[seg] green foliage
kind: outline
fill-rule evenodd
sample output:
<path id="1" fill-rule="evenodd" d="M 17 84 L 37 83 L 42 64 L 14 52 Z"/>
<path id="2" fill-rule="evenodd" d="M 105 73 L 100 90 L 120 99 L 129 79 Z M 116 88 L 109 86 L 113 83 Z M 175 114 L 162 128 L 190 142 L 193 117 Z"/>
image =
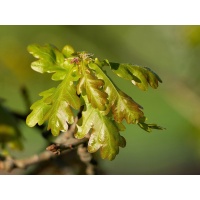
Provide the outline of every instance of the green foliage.
<path id="1" fill-rule="evenodd" d="M 78 131 L 75 135 L 75 137 L 80 139 L 83 138 L 89 133 L 91 134 L 90 139 L 88 145 L 88 149 L 90 153 L 96 152 L 100 147 L 101 149 L 101 156 L 103 159 L 106 158 L 110 160 L 114 159 L 116 155 L 119 151 L 119 146 L 124 147 L 126 143 L 124 138 L 119 134 L 119 131 L 123 131 L 125 128 L 123 125 L 116 122 L 110 117 L 105 115 L 99 110 L 93 107 L 89 102 L 86 96 L 84 97 L 86 104 L 86 109 L 83 113 L 81 124 L 76 127 L 78 127 Z"/>
<path id="2" fill-rule="evenodd" d="M 26 121 L 28 126 L 32 127 L 37 124 L 41 125 L 45 122 L 49 123 L 47 129 L 55 136 L 59 135 L 60 131 L 67 131 L 68 125 L 74 122 L 75 115 L 81 106 L 85 106 L 82 115 L 77 124 L 77 131 L 74 137 L 79 138 L 89 137 L 88 147 L 88 151 L 92 153 L 100 149 L 101 157 L 105 159 L 113 160 L 119 151 L 119 147 L 125 147 L 126 143 L 125 139 L 120 135 L 120 131 L 125 130 L 125 126 L 122 124 L 124 119 L 128 124 L 138 124 L 139 127 L 149 132 L 153 129 L 164 129 L 156 124 L 146 124 L 146 118 L 142 111 L 142 107 L 129 96 L 119 89 L 110 79 L 104 71 L 104 67 L 110 67 L 112 71 L 120 77 L 130 81 L 135 85 L 142 90 L 147 90 L 149 84 L 153 88 L 158 88 L 158 82 L 162 82 L 158 75 L 148 68 L 138 66 L 129 64 L 121 64 L 109 62 L 108 60 L 100 61 L 91 54 L 84 52 L 75 52 L 71 46 L 65 46 L 61 52 L 55 47 L 51 45 L 40 46 L 38 45 L 29 45 L 28 50 L 37 60 L 31 64 L 32 69 L 41 73 L 53 73 L 52 80 L 57 81 L 61 81 L 57 88 L 51 88 L 41 93 L 42 99 L 34 103 L 31 107 L 32 112 L 28 116 Z"/>
<path id="3" fill-rule="evenodd" d="M 7 151 L 7 147 L 14 150 L 22 150 L 23 148 L 22 140 L 22 136 L 19 130 L 18 125 L 18 124 L 15 118 L 1 103 L 0 101 L 0 142 L 1 148 L 3 151 L 3 153 L 8 153 Z"/>
<path id="4" fill-rule="evenodd" d="M 111 68 L 113 72 L 117 74 L 118 76 L 123 78 L 127 80 L 131 80 L 131 82 L 142 90 L 146 91 L 148 87 L 148 83 L 152 88 L 156 89 L 158 86 L 158 82 L 161 82 L 162 84 L 162 81 L 156 73 L 155 73 L 150 69 L 146 67 L 141 67 L 136 65 L 126 64 L 110 63 Z"/>

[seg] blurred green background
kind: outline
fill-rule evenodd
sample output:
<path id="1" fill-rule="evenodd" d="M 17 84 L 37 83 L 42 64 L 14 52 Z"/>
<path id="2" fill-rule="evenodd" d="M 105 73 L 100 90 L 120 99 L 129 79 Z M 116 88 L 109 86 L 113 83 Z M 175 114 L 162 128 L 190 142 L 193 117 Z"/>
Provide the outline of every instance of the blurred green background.
<path id="1" fill-rule="evenodd" d="M 49 88 L 53 85 L 58 84 L 52 82 L 48 74 L 43 75 L 33 71 L 30 67 L 31 62 L 35 59 L 26 51 L 29 44 L 36 43 L 42 45 L 49 43 L 53 44 L 60 49 L 67 44 L 71 45 L 78 51 L 84 50 L 92 53 L 100 59 L 107 59 L 111 61 L 136 64 L 149 67 L 159 75 L 164 82 L 155 90 L 151 88 L 145 92 L 141 91 L 130 83 L 113 75 L 114 82 L 144 108 L 144 112 L 148 119 L 148 123 L 155 123 L 166 128 L 163 132 L 154 130 L 152 133 L 147 133 L 135 125 L 127 125 L 127 130 L 121 134 L 127 139 L 127 146 L 121 149 L 114 161 L 100 160 L 99 164 L 106 174 L 137 174 L 141 175 L 150 174 L 200 174 L 200 90 L 199 86 L 200 80 L 200 26 L 107 26 L 91 26 L 0 26 L 0 97 L 6 99 L 5 106 L 18 112 L 25 112 L 26 110 L 23 99 L 20 93 L 20 86 L 25 85 L 28 89 L 30 96 L 32 102 L 39 99 L 38 93 Z M 15 153 L 15 157 L 25 157 L 36 153 L 45 148 L 45 141 L 41 138 L 40 133 L 31 128 L 27 127 L 25 123 L 21 123 L 20 128 L 24 136 L 24 142 L 25 148 L 23 152 Z"/>

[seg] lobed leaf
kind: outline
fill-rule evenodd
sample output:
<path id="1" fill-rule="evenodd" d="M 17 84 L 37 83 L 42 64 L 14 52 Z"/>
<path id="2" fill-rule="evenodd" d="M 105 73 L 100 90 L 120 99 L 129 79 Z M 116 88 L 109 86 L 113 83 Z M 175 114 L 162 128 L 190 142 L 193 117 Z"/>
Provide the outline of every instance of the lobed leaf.
<path id="1" fill-rule="evenodd" d="M 147 90 L 148 88 L 148 83 L 152 88 L 156 89 L 158 86 L 158 82 L 161 82 L 162 84 L 162 81 L 158 75 L 150 69 L 146 67 L 141 67 L 136 65 L 128 64 L 124 64 L 114 63 L 110 62 L 109 64 L 113 72 L 117 74 L 118 76 L 127 80 L 131 80 L 132 83 L 142 90 Z M 108 63 L 108 62 L 109 61 L 105 62 Z"/>
<path id="2" fill-rule="evenodd" d="M 114 117 L 115 121 L 119 123 L 124 119 L 126 120 L 128 124 L 133 123 L 137 123 L 140 118 L 143 117 L 143 112 L 139 109 L 142 108 L 140 105 L 133 101 L 133 99 L 121 91 L 119 89 L 118 93 L 118 97 L 115 102 L 112 106 L 112 110 Z"/>
<path id="3" fill-rule="evenodd" d="M 40 125 L 48 120 L 48 129 L 51 129 L 52 134 L 57 136 L 60 131 L 67 131 L 68 125 L 74 123 L 74 114 L 73 109 L 78 110 L 82 104 L 86 107 L 82 113 L 82 117 L 78 122 L 77 127 L 76 138 L 90 137 L 88 144 L 88 151 L 92 153 L 100 149 L 102 159 L 113 160 L 119 151 L 119 147 L 124 147 L 126 143 L 125 139 L 118 133 L 126 128 L 122 123 L 124 119 L 128 124 L 135 123 L 141 128 L 149 132 L 153 129 L 157 129 L 162 130 L 163 128 L 154 124 L 146 124 L 146 119 L 142 111 L 142 107 L 129 96 L 120 90 L 110 79 L 103 70 L 104 65 L 110 66 L 111 70 L 120 77 L 130 81 L 142 90 L 147 90 L 149 84 L 153 88 L 158 88 L 158 83 L 162 82 L 158 75 L 148 68 L 135 65 L 127 64 L 110 63 L 106 60 L 100 62 L 97 58 L 93 60 L 93 55 L 86 52 L 75 52 L 73 48 L 68 45 L 63 48 L 61 53 L 57 48 L 52 45 L 38 46 L 40 45 L 30 45 L 28 48 L 29 52 L 38 60 L 32 63 L 31 67 L 36 71 L 42 73 L 53 73 L 52 80 L 58 81 L 62 81 L 57 88 L 52 88 L 41 93 L 42 98 L 36 102 L 30 107 L 32 111 L 27 118 L 27 124 L 32 127 L 38 123 Z"/>
<path id="4" fill-rule="evenodd" d="M 87 103 L 86 104 L 86 109 L 82 114 L 82 122 L 81 126 L 79 120 L 79 125 L 77 125 L 78 130 L 75 134 L 76 138 L 80 139 L 84 137 L 88 134 L 91 134 L 88 144 L 88 151 L 91 153 L 96 152 L 99 148 L 101 153 L 101 157 L 104 159 L 113 160 L 115 157 L 119 152 L 119 146 L 121 147 L 125 147 L 126 143 L 124 137 L 121 136 L 119 132 L 125 129 L 125 127 L 121 124 L 116 123 L 116 122 L 107 116 L 103 115 L 98 109 L 93 108 L 89 102 Z"/>
<path id="5" fill-rule="evenodd" d="M 31 107 L 32 112 L 28 115 L 26 122 L 28 126 L 32 127 L 36 125 L 36 124 L 40 125 L 44 123 L 44 122 L 48 120 L 48 130 L 51 129 L 53 135 L 58 136 L 60 131 L 67 131 L 68 127 L 67 123 L 72 124 L 74 121 L 74 115 L 72 109 L 73 108 L 77 110 L 80 108 L 81 103 L 79 98 L 76 93 L 76 88 L 73 81 L 76 80 L 76 77 L 73 77 L 73 68 L 71 65 L 71 69 L 68 69 L 68 72 L 64 80 L 59 84 L 57 88 L 52 88 L 48 90 L 41 93 L 39 95 L 44 97 L 40 100 L 34 103 Z"/>
<path id="6" fill-rule="evenodd" d="M 44 46 L 33 44 L 34 45 L 29 45 L 28 48 L 29 53 L 33 54 L 33 56 L 39 60 L 32 62 L 31 67 L 34 70 L 40 73 L 54 73 L 52 77 L 52 80 L 63 80 L 65 77 L 67 68 L 72 68 L 70 67 L 74 65 L 70 62 L 70 59 L 65 59 L 65 57 L 57 48 L 52 45 L 49 44 Z M 69 56 L 73 51 L 72 49 L 65 47 L 63 50 L 63 52 Z"/>
<path id="7" fill-rule="evenodd" d="M 89 67 L 94 70 L 95 70 L 98 77 L 104 80 L 104 89 L 107 94 L 108 94 L 108 98 L 109 102 L 107 106 L 107 111 L 106 109 L 105 114 L 108 114 L 111 109 L 113 114 L 113 115 L 116 122 L 121 123 L 123 119 L 126 119 L 127 123 L 135 123 L 140 119 L 138 118 L 143 117 L 143 112 L 139 109 L 143 108 L 138 104 L 130 97 L 118 89 L 106 75 L 96 63 L 89 63 Z"/>
<path id="8" fill-rule="evenodd" d="M 104 81 L 100 79 L 99 79 L 85 66 L 81 66 L 83 67 L 82 72 L 82 77 L 80 80 L 78 85 L 77 86 L 77 93 L 80 94 L 85 92 L 87 94 L 89 102 L 91 103 L 94 108 L 97 108 L 102 111 L 106 109 L 107 98 L 108 94 L 103 91 Z"/>

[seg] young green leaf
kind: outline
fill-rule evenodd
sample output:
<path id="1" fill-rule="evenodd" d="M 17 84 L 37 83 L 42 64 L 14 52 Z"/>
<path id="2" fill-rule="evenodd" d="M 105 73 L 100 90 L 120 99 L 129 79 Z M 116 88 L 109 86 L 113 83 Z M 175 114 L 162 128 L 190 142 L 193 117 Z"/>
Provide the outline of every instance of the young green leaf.
<path id="1" fill-rule="evenodd" d="M 99 65 L 98 65 L 95 63 L 89 63 L 89 67 L 95 71 L 98 77 L 104 80 L 104 85 L 105 91 L 108 95 L 108 98 L 109 102 L 107 106 L 106 114 L 109 113 L 110 110 L 112 110 L 113 115 L 116 122 L 121 123 L 123 119 L 126 119 L 127 123 L 136 123 L 139 119 L 139 118 L 143 117 L 143 112 L 139 109 L 143 108 L 138 104 L 130 97 L 118 89 L 106 75 L 102 70 Z"/>
<path id="2" fill-rule="evenodd" d="M 67 45 L 63 47 L 62 51 L 63 55 L 67 58 L 72 57 L 75 52 L 75 50 L 73 49 L 74 48 L 69 45 Z"/>
<path id="3" fill-rule="evenodd" d="M 84 64 L 81 65 L 82 68 L 81 73 L 82 73 L 82 77 L 80 80 L 78 85 L 77 86 L 77 93 L 80 94 L 86 92 L 89 101 L 92 105 L 94 108 L 98 108 L 100 110 L 105 110 L 106 108 L 107 98 L 108 94 L 103 91 L 104 81 L 100 79 L 97 78 L 88 67 L 84 66 L 86 65 Z"/>
<path id="4" fill-rule="evenodd" d="M 123 119 L 127 119 L 126 120 L 128 124 L 133 123 L 137 123 L 140 118 L 143 117 L 143 112 L 139 109 L 142 108 L 140 105 L 133 101 L 133 99 L 124 93 L 122 91 L 118 90 L 118 97 L 115 102 L 112 106 L 112 110 L 114 117 L 115 121 L 119 123 L 123 121 Z"/>
<path id="5" fill-rule="evenodd" d="M 32 127 L 38 123 L 40 125 L 48 120 L 48 129 L 51 129 L 52 134 L 56 136 L 62 131 L 66 131 L 69 124 L 74 123 L 74 113 L 72 109 L 79 110 L 82 105 L 86 108 L 82 113 L 82 117 L 78 122 L 77 127 L 76 138 L 90 137 L 88 145 L 88 151 L 92 153 L 100 149 L 101 153 L 101 157 L 111 160 L 115 158 L 119 151 L 119 147 L 124 147 L 126 143 L 124 138 L 118 133 L 125 129 L 121 121 L 126 120 L 127 124 L 136 123 L 141 128 L 149 132 L 153 129 L 157 129 L 162 130 L 163 128 L 154 124 L 146 124 L 146 119 L 142 111 L 142 107 L 129 96 L 120 90 L 110 79 L 103 70 L 103 66 L 110 66 L 111 70 L 119 76 L 131 82 L 143 90 L 147 90 L 149 84 L 153 88 L 158 88 L 158 82 L 162 82 L 158 75 L 148 68 L 129 64 L 110 63 L 106 60 L 100 62 L 97 58 L 93 59 L 92 54 L 85 52 L 75 52 L 71 46 L 65 46 L 61 52 L 55 47 L 51 45 L 42 46 L 36 45 L 30 45 L 28 49 L 31 54 L 39 60 L 32 63 L 31 67 L 36 71 L 42 73 L 53 73 L 52 80 L 58 81 L 62 81 L 57 88 L 52 88 L 41 93 L 42 99 L 34 103 L 31 107 L 32 111 L 27 118 L 27 124 Z"/>
<path id="6" fill-rule="evenodd" d="M 39 60 L 32 62 L 31 67 L 34 70 L 40 73 L 54 73 L 52 77 L 52 80 L 56 80 L 55 81 L 64 79 L 67 73 L 67 69 L 75 65 L 70 61 L 74 58 L 69 59 L 65 59 L 65 55 L 60 52 L 57 48 L 52 45 L 38 46 L 40 45 L 32 44 L 34 45 L 29 45 L 28 48 L 29 53 L 33 54 L 33 56 Z M 69 46 L 65 46 L 67 47 L 64 47 L 63 51 L 66 55 L 67 56 L 71 55 L 73 51 Z"/>
<path id="7" fill-rule="evenodd" d="M 158 86 L 158 82 L 161 82 L 162 84 L 162 81 L 157 74 L 150 69 L 146 67 L 141 67 L 136 65 L 126 64 L 112 63 L 111 61 L 110 64 L 108 61 L 105 63 L 109 63 L 110 67 L 111 67 L 112 71 L 118 75 L 118 76 L 127 80 L 131 80 L 132 83 L 142 90 L 147 90 L 149 84 L 151 87 L 156 89 Z"/>
<path id="8" fill-rule="evenodd" d="M 29 53 L 33 54 L 33 56 L 39 60 L 32 63 L 31 65 L 32 69 L 38 72 L 42 73 L 46 72 L 51 73 L 55 72 L 58 70 L 63 68 L 64 58 L 63 54 L 55 47 L 52 45 L 48 44 L 44 46 L 33 44 L 34 45 L 29 45 L 28 48 Z"/>
<path id="9" fill-rule="evenodd" d="M 120 132 L 126 128 L 121 124 L 117 123 L 107 116 L 104 116 L 99 110 L 92 107 L 90 103 L 86 100 L 86 109 L 82 114 L 82 124 L 77 125 L 78 130 L 75 134 L 76 138 L 80 139 L 84 137 L 88 134 L 91 134 L 88 145 L 88 151 L 92 153 L 97 151 L 99 148 L 101 153 L 101 157 L 104 159 L 113 160 L 118 153 L 119 151 L 119 146 L 121 147 L 125 147 L 126 143 L 124 137 L 123 137 L 119 134 L 119 130 Z"/>
<path id="10" fill-rule="evenodd" d="M 79 98 L 76 93 L 76 88 L 73 81 L 77 79 L 73 77 L 73 71 L 74 69 L 72 65 L 69 66 L 72 68 L 68 68 L 67 71 L 65 78 L 58 86 L 57 88 L 52 88 L 48 90 L 41 93 L 39 95 L 44 97 L 40 100 L 36 102 L 31 106 L 31 110 L 33 110 L 28 116 L 26 121 L 27 125 L 31 127 L 35 126 L 37 123 L 40 125 L 44 123 L 45 121 L 49 120 L 48 123 L 48 129 L 51 129 L 53 135 L 58 136 L 60 131 L 65 131 L 69 128 L 68 127 L 67 123 L 72 124 L 74 121 L 74 115 L 72 109 L 73 108 L 77 110 L 80 108 L 81 103 Z"/>

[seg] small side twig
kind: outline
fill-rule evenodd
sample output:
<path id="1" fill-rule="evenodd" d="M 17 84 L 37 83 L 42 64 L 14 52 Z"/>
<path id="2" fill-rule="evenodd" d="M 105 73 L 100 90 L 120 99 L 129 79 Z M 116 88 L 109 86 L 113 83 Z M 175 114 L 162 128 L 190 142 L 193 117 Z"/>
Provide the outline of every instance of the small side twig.
<path id="1" fill-rule="evenodd" d="M 50 151 L 51 145 L 48 147 L 47 147 L 49 151 L 45 151 L 37 155 L 34 155 L 28 158 L 22 159 L 15 159 L 11 157 L 1 157 L 0 164 L 0 169 L 3 170 L 10 172 L 14 169 L 16 168 L 25 169 L 31 165 L 37 164 L 41 162 L 49 160 L 61 154 L 61 152 L 66 151 L 70 151 L 76 148 L 81 144 L 86 142 L 89 139 L 85 138 L 81 140 L 77 139 L 74 139 L 73 142 L 70 140 L 64 144 L 59 145 L 57 144 L 54 145 L 55 149 L 60 152 L 60 154 L 56 153 L 52 153 L 53 151 L 53 147 Z"/>
<path id="2" fill-rule="evenodd" d="M 59 155 L 64 151 L 70 151 L 78 147 L 79 145 L 88 141 L 88 138 L 84 138 L 80 140 L 73 137 L 73 134 L 75 130 L 76 124 L 78 120 L 78 118 L 76 118 L 74 124 L 71 125 L 67 132 L 60 134 L 56 139 L 54 144 L 47 147 L 47 149 L 48 151 L 41 152 L 40 154 L 31 156 L 31 157 L 23 159 L 15 159 L 11 157 L 0 157 L 0 170 L 4 170 L 10 172 L 14 169 L 17 168 L 25 169 L 31 165 L 37 164 L 41 162 L 49 160 Z"/>
<path id="3" fill-rule="evenodd" d="M 78 151 L 77 151 L 81 161 L 86 164 L 86 174 L 96 174 L 96 162 L 93 158 L 91 154 L 87 151 L 87 143 L 90 137 L 86 137 L 82 139 L 78 139 L 74 138 L 74 133 L 76 129 L 76 125 L 81 116 L 83 108 L 82 106 L 81 108 L 75 119 L 73 124 L 69 126 L 69 130 L 65 132 L 60 134 L 56 139 L 54 143 L 50 145 L 45 149 L 48 151 L 44 151 L 38 154 L 39 155 L 34 155 L 24 159 L 15 159 L 11 157 L 5 156 L 7 157 L 1 156 L 0 157 L 0 170 L 4 170 L 10 172 L 14 169 L 18 168 L 22 169 L 26 169 L 28 167 L 32 165 L 38 164 L 42 162 L 47 161 L 60 155 L 66 152 L 68 152 L 74 149 L 78 148 Z"/>
<path id="4" fill-rule="evenodd" d="M 59 144 L 58 143 L 54 143 L 47 147 L 46 150 L 53 152 L 53 154 L 58 155 L 60 155 L 62 152 L 70 149 L 70 150 L 74 149 L 79 146 L 79 145 L 84 143 L 88 141 L 88 138 L 78 139 L 72 138 L 71 137 L 67 143 L 63 143 Z"/>

